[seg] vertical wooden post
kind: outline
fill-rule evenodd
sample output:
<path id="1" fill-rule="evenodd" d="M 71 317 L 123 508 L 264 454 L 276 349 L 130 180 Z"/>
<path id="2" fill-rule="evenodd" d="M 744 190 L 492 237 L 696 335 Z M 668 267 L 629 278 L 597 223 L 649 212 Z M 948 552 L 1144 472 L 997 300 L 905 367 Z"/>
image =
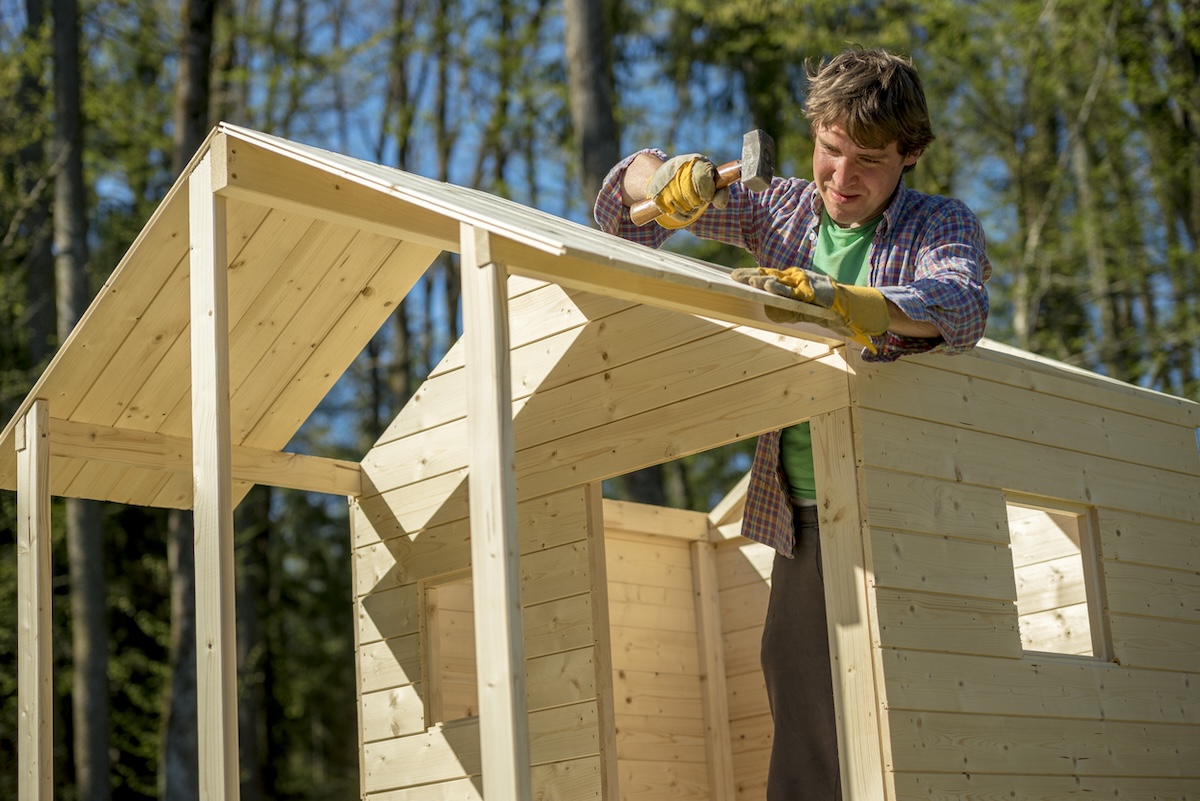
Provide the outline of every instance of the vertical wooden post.
<path id="1" fill-rule="evenodd" d="M 715 801 L 733 801 L 737 792 L 732 760 L 732 747 L 720 607 L 719 586 L 714 545 L 708 541 L 690 542 L 695 602 L 697 633 L 701 672 L 701 701 L 705 722 L 705 741 L 709 780 L 709 796 Z"/>
<path id="2" fill-rule="evenodd" d="M 596 694 L 600 760 L 601 799 L 619 799 L 619 780 L 616 739 L 616 703 L 613 686 L 613 666 L 606 552 L 606 540 L 602 483 L 598 481 L 586 485 L 585 496 L 587 509 L 589 590 L 592 601 L 591 616 L 593 652 L 597 690 Z"/>
<path id="3" fill-rule="evenodd" d="M 17 547 L 18 593 L 18 762 L 19 766 L 18 795 L 20 801 L 49 801 L 53 795 L 51 559 L 51 532 L 49 474 L 48 403 L 38 398 L 19 422 L 16 430 L 18 526 Z"/>
<path id="4" fill-rule="evenodd" d="M 225 199 L 213 194 L 213 157 L 211 152 L 205 155 L 189 178 L 193 492 L 196 586 L 197 682 L 200 798 L 216 801 L 235 801 L 239 796 L 232 494 L 228 351 L 228 309 Z"/>
<path id="5" fill-rule="evenodd" d="M 489 233 L 464 223 L 461 227 L 461 261 L 467 365 L 469 477 L 472 570 L 484 797 L 490 801 L 529 801 L 531 794 L 528 723 L 520 595 L 507 297 L 505 269 L 491 258 Z"/>
<path id="6" fill-rule="evenodd" d="M 813 418 L 811 424 L 817 494 L 821 500 L 819 523 L 839 747 L 842 795 L 846 801 L 895 799 L 895 791 L 885 771 L 890 758 L 876 683 L 880 673 L 873 648 L 872 597 L 873 578 L 867 550 L 869 539 L 865 530 L 853 412 L 848 406 Z"/>

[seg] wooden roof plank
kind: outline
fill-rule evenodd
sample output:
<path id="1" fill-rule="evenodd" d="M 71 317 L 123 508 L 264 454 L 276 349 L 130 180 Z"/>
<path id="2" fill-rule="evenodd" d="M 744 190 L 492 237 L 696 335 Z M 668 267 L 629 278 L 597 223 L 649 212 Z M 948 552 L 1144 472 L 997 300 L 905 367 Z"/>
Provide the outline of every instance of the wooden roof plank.
<path id="1" fill-rule="evenodd" d="M 440 250 L 458 251 L 458 222 L 419 203 L 391 196 L 375 187 L 365 186 L 335 173 L 320 164 L 304 163 L 291 156 L 244 139 L 225 136 L 222 143 L 227 150 L 228 173 L 223 184 L 215 189 L 222 195 L 380 234 L 391 238 L 422 243 Z"/>
<path id="2" fill-rule="evenodd" d="M 287 318 L 279 320 L 275 337 L 258 351 L 258 360 L 239 369 L 239 381 L 232 400 L 235 418 L 234 441 L 244 442 L 264 418 L 279 412 L 277 406 L 295 375 L 303 370 L 324 337 L 336 328 L 340 319 L 365 291 L 373 296 L 376 290 L 372 282 L 397 251 L 397 242 L 377 235 L 357 232 L 354 238 L 331 265 L 313 277 L 312 291 L 302 298 L 295 292 L 297 303 Z M 388 288 L 393 305 L 380 310 L 376 327 L 359 343 L 346 342 L 347 348 L 341 363 L 330 368 L 340 374 L 366 345 L 370 338 L 424 271 L 425 264 L 400 267 L 410 280 Z M 305 417 L 325 395 L 318 393 L 319 384 L 295 385 L 286 396 L 303 409 Z"/>
<path id="3" fill-rule="evenodd" d="M 287 237 L 298 237 L 313 224 L 310 219 L 281 214 L 268 210 L 264 216 L 261 209 L 236 207 L 230 217 L 235 220 L 256 219 L 254 234 L 244 239 L 230 237 L 230 246 L 242 245 L 236 256 L 230 258 L 228 274 L 230 324 L 235 324 L 251 305 L 261 287 L 278 268 L 285 254 L 273 252 L 273 243 Z M 186 434 L 190 424 L 186 423 L 171 428 L 168 424 L 172 411 L 182 405 L 190 409 L 190 322 L 171 345 L 167 353 L 143 383 L 133 393 L 119 421 L 121 427 L 155 431 L 163 430 L 181 436 Z M 186 305 L 188 294 L 175 301 Z"/>
<path id="4" fill-rule="evenodd" d="M 259 447 L 278 448 L 286 444 L 387 319 L 440 252 L 430 246 L 412 242 L 401 242 L 387 254 L 367 283 L 349 297 L 340 312 L 335 310 L 325 319 L 307 319 L 302 341 L 307 349 L 307 357 L 285 382 L 275 384 L 277 395 L 271 398 L 270 412 L 258 416 L 256 424 L 242 439 L 242 443 Z"/>
<path id="5" fill-rule="evenodd" d="M 133 431 L 65 420 L 53 419 L 51 424 L 50 445 L 53 458 L 86 459 L 113 473 L 120 473 L 116 466 L 190 474 L 192 467 L 192 451 L 190 438 L 172 436 L 154 432 Z M 350 496 L 361 494 L 360 465 L 355 462 L 234 445 L 232 451 L 233 477 L 235 481 L 245 481 L 277 487 Z"/>
<path id="6" fill-rule="evenodd" d="M 164 280 L 156 297 L 130 330 L 124 345 L 86 393 L 79 404 L 84 416 L 73 418 L 112 426 L 126 413 L 141 387 L 161 365 L 173 373 L 186 369 L 186 363 L 177 363 L 178 356 L 173 347 L 188 330 L 188 281 L 189 269 L 186 250 L 180 256 L 178 264 Z M 268 212 L 265 208 L 239 210 L 230 222 L 228 252 L 236 254 L 252 235 Z M 237 255 L 231 257 L 231 264 L 237 265 Z"/>
<path id="7" fill-rule="evenodd" d="M 310 218 L 272 211 L 236 260 L 231 260 L 227 271 L 229 343 L 233 347 L 232 333 L 243 319 L 255 309 L 265 288 L 278 278 L 284 280 L 290 274 L 291 254 L 296 242 L 301 240 L 317 222 Z M 181 380 L 180 368 L 189 362 L 182 361 L 157 372 L 147 386 L 137 405 L 157 410 L 171 410 L 162 416 L 156 431 L 185 437 L 190 429 L 190 380 Z M 180 338 L 176 359 L 189 359 L 190 335 Z M 229 379 L 233 387 L 232 372 Z"/>

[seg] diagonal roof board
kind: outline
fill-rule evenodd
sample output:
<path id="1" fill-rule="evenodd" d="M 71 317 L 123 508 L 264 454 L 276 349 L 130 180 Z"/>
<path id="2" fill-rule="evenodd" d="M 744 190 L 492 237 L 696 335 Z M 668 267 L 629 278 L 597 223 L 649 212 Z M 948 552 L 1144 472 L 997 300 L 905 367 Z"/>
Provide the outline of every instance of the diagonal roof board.
<path id="1" fill-rule="evenodd" d="M 242 491 L 256 481 L 303 488 L 340 488 L 353 495 L 356 471 L 340 462 L 279 453 L 435 259 L 444 251 L 457 252 L 466 226 L 491 233 L 493 254 L 510 272 L 661 307 L 796 334 L 797 326 L 781 327 L 765 319 L 763 303 L 786 307 L 788 302 L 732 282 L 723 268 L 670 253 L 652 250 L 501 198 L 223 123 L 217 126 L 157 209 L 0 436 L 0 488 L 15 488 L 15 425 L 38 397 L 50 401 L 53 494 L 185 509 L 191 504 L 188 178 L 206 153 L 212 155 L 214 192 L 225 199 L 228 219 L 230 397 L 235 476 Z M 819 328 L 806 333 L 824 339 Z"/>

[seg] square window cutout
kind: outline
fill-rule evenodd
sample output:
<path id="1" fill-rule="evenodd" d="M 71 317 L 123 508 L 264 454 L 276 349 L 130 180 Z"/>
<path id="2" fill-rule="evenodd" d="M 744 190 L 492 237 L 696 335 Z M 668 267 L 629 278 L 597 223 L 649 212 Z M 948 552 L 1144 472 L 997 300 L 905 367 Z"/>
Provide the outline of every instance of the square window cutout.
<path id="1" fill-rule="evenodd" d="M 1089 510 L 1010 496 L 1006 500 L 1011 549 L 1015 574 L 1020 635 L 1024 651 L 1072 655 L 1108 660 L 1110 652 L 1102 569 L 1096 537 L 1095 515 Z"/>

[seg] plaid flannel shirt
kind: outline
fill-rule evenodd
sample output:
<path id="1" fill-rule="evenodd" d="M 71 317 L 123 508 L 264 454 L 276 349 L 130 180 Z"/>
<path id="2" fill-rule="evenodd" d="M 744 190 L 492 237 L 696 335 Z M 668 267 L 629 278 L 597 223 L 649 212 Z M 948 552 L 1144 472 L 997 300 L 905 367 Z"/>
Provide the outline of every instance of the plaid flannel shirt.
<path id="1" fill-rule="evenodd" d="M 989 302 L 984 284 L 991 274 L 982 227 L 975 215 L 959 200 L 912 191 L 901 182 L 877 227 L 868 258 L 870 266 L 869 282 L 913 320 L 933 323 L 941 333 L 941 338 L 913 338 L 887 333 L 874 339 L 878 353 L 863 352 L 863 360 L 888 362 L 909 354 L 931 351 L 958 353 L 969 351 L 984 334 Z M 760 267 L 783 269 L 794 266 L 817 269 L 812 261 L 816 248 L 823 204 L 815 183 L 801 178 L 775 178 L 768 189 L 753 193 L 740 184 L 730 185 L 730 201 L 725 209 L 711 208 L 688 228 L 694 235 L 739 246 L 750 252 Z M 779 433 L 774 431 L 759 438 L 747 493 L 742 535 L 767 544 L 791 558 L 794 542 L 792 509 L 779 460 Z M 674 232 L 657 225 L 635 226 L 620 198 L 620 184 L 627 166 L 639 154 L 631 154 L 610 171 L 595 204 L 595 218 L 603 231 L 652 247 L 660 247 Z M 666 158 L 662 150 L 641 150 Z"/>

